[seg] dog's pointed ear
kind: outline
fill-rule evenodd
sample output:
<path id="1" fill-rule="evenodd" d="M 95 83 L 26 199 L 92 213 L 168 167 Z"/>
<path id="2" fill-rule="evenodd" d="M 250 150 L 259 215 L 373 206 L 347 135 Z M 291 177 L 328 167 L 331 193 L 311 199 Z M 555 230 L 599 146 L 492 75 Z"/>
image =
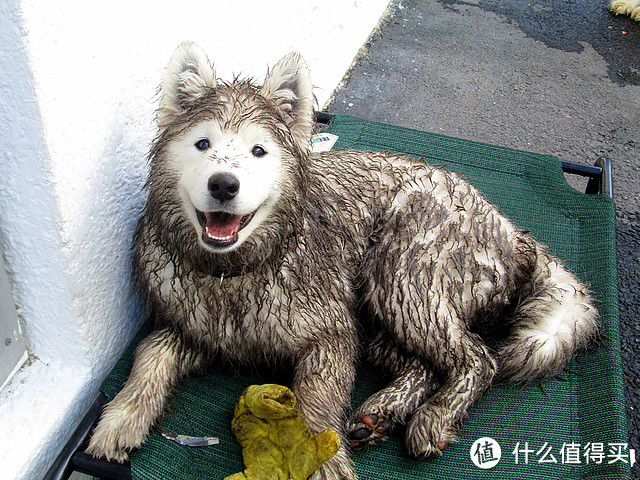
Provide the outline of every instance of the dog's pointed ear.
<path id="1" fill-rule="evenodd" d="M 159 126 L 167 126 L 173 118 L 183 112 L 190 102 L 198 98 L 207 88 L 214 87 L 216 82 L 213 68 L 206 55 L 202 49 L 192 42 L 185 41 L 179 45 L 170 58 L 162 84 L 160 105 L 158 110 L 157 119 Z"/>
<path id="2" fill-rule="evenodd" d="M 297 144 L 305 151 L 309 149 L 311 136 L 314 126 L 314 100 L 310 75 L 307 64 L 299 53 L 290 53 L 281 59 L 268 74 L 260 93 L 278 108 L 289 127 Z"/>

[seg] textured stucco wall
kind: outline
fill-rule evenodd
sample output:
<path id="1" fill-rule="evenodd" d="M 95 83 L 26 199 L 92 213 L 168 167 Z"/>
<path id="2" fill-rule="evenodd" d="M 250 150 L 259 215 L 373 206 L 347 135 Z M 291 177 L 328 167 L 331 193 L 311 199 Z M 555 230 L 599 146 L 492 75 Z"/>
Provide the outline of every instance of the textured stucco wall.
<path id="1" fill-rule="evenodd" d="M 130 281 L 131 238 L 144 201 L 142 190 L 148 146 L 153 134 L 153 113 L 162 72 L 172 50 L 185 38 L 197 42 L 208 52 L 219 77 L 228 79 L 235 73 L 262 79 L 268 65 L 273 65 L 285 52 L 300 50 L 310 65 L 320 107 L 328 99 L 386 7 L 386 0 L 346 2 L 335 0 L 319 2 L 240 0 L 236 2 L 189 1 L 161 6 L 155 2 L 44 2 L 33 0 L 6 0 L 0 4 L 0 237 L 30 355 L 30 361 L 0 393 L 0 461 L 3 478 L 41 478 L 93 397 L 99 384 L 130 338 L 142 315 Z"/>

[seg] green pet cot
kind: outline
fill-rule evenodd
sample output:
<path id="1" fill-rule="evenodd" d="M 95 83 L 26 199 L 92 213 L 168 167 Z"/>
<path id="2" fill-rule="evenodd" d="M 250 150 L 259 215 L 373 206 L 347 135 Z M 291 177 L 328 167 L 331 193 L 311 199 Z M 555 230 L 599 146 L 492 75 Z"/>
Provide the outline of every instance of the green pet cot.
<path id="1" fill-rule="evenodd" d="M 615 210 L 611 195 L 610 165 L 604 162 L 595 167 L 563 162 L 551 157 L 392 126 L 339 115 L 318 114 L 319 121 L 326 123 L 323 131 L 339 136 L 334 148 L 403 152 L 458 172 L 524 230 L 529 230 L 552 249 L 596 294 L 604 339 L 600 345 L 575 359 L 567 370 L 543 385 L 497 386 L 490 390 L 473 409 L 462 429 L 458 442 L 447 447 L 442 456 L 420 460 L 408 458 L 403 446 L 403 428 L 396 428 L 388 440 L 352 453 L 360 480 L 413 479 L 542 479 L 629 479 L 635 452 L 628 445 L 619 333 L 615 237 Z M 284 381 L 274 376 L 219 368 L 202 377 L 187 379 L 171 401 L 169 411 L 140 450 L 132 452 L 130 467 L 93 459 L 81 451 L 104 402 L 114 397 L 127 377 L 135 345 L 151 330 L 146 323 L 102 386 L 100 396 L 48 474 L 47 480 L 66 479 L 73 469 L 104 478 L 146 480 L 198 480 L 222 478 L 243 469 L 240 448 L 231 434 L 230 421 L 236 399 L 249 384 Z M 360 372 L 353 401 L 355 407 L 383 384 L 378 372 L 365 368 Z M 160 436 L 163 430 L 193 436 L 218 436 L 220 444 L 201 448 L 183 446 Z M 562 171 L 590 176 L 586 194 L 574 190 L 567 183 Z"/>

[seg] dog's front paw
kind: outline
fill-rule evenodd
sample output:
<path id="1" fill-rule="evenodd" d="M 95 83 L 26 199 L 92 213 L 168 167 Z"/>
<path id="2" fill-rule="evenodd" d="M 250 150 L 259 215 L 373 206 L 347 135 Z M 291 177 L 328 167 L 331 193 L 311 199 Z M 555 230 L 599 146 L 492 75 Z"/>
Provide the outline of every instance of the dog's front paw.
<path id="1" fill-rule="evenodd" d="M 109 461 L 114 461 L 120 463 L 127 463 L 129 458 L 127 451 L 120 446 L 118 439 L 108 432 L 104 433 L 98 432 L 96 427 L 96 429 L 85 452 L 96 458 L 105 458 Z"/>
<path id="2" fill-rule="evenodd" d="M 353 466 L 353 462 L 348 457 L 344 449 L 340 449 L 335 456 L 326 461 L 313 475 L 309 477 L 309 480 L 358 480 Z"/>
<path id="3" fill-rule="evenodd" d="M 110 461 L 115 461 L 119 463 L 124 463 L 128 461 L 128 452 L 141 446 L 148 435 L 151 425 L 137 409 L 133 410 L 126 405 L 120 405 L 113 402 L 107 405 L 101 419 L 92 434 L 86 453 L 98 458 L 103 457 Z"/>
<path id="4" fill-rule="evenodd" d="M 407 424 L 405 439 L 406 446 L 408 453 L 414 457 L 426 457 L 436 455 L 441 455 L 447 444 L 452 443 L 456 441 L 456 420 L 451 416 L 430 405 L 425 405 L 416 411 Z"/>

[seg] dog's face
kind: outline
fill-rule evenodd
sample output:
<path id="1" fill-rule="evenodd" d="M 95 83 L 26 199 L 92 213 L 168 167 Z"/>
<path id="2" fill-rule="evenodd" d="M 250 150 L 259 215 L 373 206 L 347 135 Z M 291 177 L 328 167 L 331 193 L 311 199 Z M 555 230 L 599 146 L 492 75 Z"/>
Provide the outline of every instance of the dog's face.
<path id="1" fill-rule="evenodd" d="M 177 175 L 179 193 L 184 210 L 197 232 L 201 243 L 207 249 L 218 252 L 228 251 L 236 248 L 266 219 L 281 193 L 284 172 L 282 162 L 285 153 L 267 130 L 257 125 L 247 125 L 237 130 L 225 129 L 216 119 L 202 121 L 189 128 L 175 141 L 168 146 L 168 154 L 175 159 L 173 166 Z"/>
<path id="2" fill-rule="evenodd" d="M 235 250 L 268 218 L 289 180 L 298 157 L 307 150 L 312 128 L 313 108 L 311 86 L 307 67 L 299 55 L 291 54 L 283 58 L 268 75 L 264 85 L 259 88 L 246 81 L 238 81 L 228 84 L 216 82 L 211 66 L 203 53 L 194 44 L 184 43 L 172 55 L 162 87 L 162 98 L 158 116 L 159 128 L 177 132 L 168 143 L 164 154 L 184 212 L 195 230 L 202 247 L 215 253 L 225 253 Z"/>

